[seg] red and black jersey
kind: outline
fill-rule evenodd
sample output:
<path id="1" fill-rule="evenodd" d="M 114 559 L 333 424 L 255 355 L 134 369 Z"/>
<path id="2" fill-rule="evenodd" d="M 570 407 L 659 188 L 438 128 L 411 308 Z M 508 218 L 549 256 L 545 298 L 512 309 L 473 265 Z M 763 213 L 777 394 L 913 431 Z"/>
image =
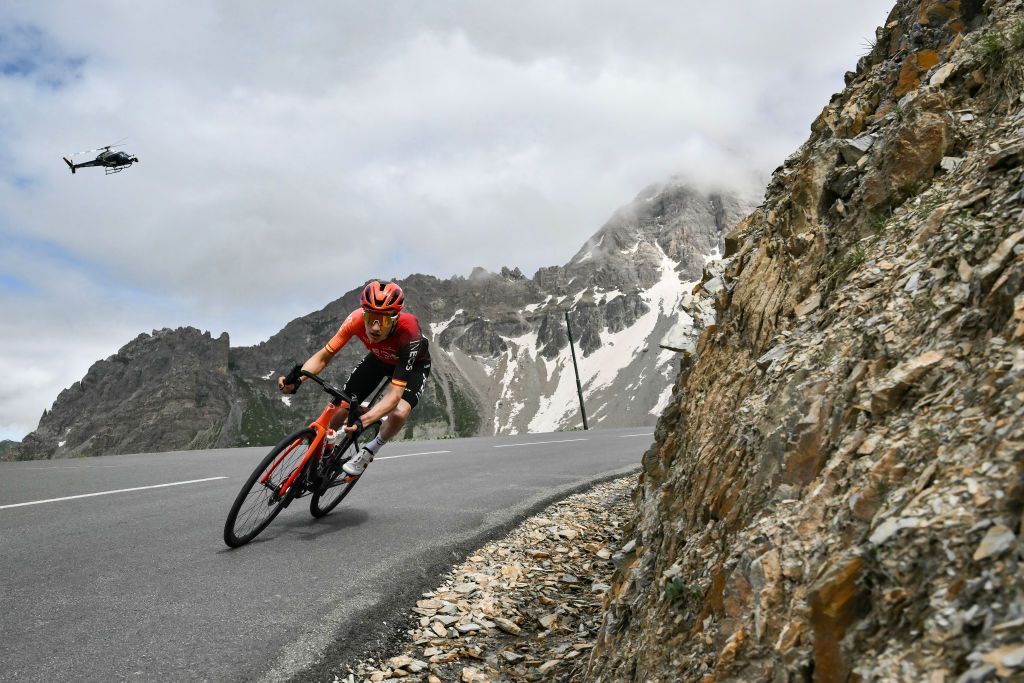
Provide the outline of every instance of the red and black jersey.
<path id="1" fill-rule="evenodd" d="M 407 383 L 406 378 L 414 366 L 429 360 L 428 342 L 421 333 L 417 318 L 409 313 L 400 313 L 392 331 L 382 342 L 372 342 L 366 333 L 362 309 L 356 309 L 346 319 L 338 331 L 324 348 L 333 356 L 354 336 L 358 338 L 376 358 L 389 365 L 395 366 L 391 383 L 404 387 Z"/>

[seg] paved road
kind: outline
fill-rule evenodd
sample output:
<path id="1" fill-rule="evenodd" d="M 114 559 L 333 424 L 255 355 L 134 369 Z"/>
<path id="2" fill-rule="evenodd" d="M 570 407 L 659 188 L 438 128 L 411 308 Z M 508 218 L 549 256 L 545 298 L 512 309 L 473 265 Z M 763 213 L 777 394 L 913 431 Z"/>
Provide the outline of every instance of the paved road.
<path id="1" fill-rule="evenodd" d="M 342 505 L 320 521 L 309 516 L 307 499 L 298 500 L 249 546 L 228 551 L 221 538 L 224 517 L 240 485 L 267 449 L 237 449 L 102 457 L 77 460 L 0 463 L 0 681 L 99 680 L 285 680 L 295 675 L 312 680 L 402 627 L 401 617 L 421 591 L 435 586 L 439 575 L 471 550 L 546 503 L 599 480 L 634 470 L 652 439 L 650 427 L 505 437 L 395 443 L 386 448 Z"/>

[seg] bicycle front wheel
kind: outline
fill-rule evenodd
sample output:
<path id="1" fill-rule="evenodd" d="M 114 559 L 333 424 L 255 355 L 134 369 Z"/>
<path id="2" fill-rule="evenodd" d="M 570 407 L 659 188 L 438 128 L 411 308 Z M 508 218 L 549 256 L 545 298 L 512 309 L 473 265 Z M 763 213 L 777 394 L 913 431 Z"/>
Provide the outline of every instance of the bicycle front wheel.
<path id="1" fill-rule="evenodd" d="M 341 469 L 342 465 L 357 453 L 361 443 L 365 443 L 375 438 L 380 428 L 381 422 L 377 422 L 361 431 L 359 440 L 347 438 L 340 443 L 329 462 L 325 462 L 326 471 L 323 478 L 325 485 L 314 493 L 310 502 L 310 512 L 313 517 L 318 518 L 323 517 L 335 508 L 348 494 L 355 485 L 360 477 L 348 475 Z"/>
<path id="2" fill-rule="evenodd" d="M 316 434 L 314 429 L 303 429 L 287 437 L 271 450 L 251 474 L 237 496 L 229 512 L 224 529 L 224 541 L 229 547 L 236 548 L 248 543 L 267 527 L 294 495 L 294 486 L 282 495 L 281 487 L 296 469 L 301 466 Z"/>

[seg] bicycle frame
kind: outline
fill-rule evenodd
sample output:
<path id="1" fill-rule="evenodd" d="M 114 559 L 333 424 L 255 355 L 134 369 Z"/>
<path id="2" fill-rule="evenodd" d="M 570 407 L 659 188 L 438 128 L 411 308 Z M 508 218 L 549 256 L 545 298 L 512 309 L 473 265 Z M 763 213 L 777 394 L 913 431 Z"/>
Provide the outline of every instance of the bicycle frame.
<path id="1" fill-rule="evenodd" d="M 354 399 L 344 392 L 327 383 L 316 375 L 296 367 L 293 371 L 297 376 L 303 376 L 317 383 L 332 397 L 319 417 L 308 426 L 317 432 L 301 462 L 282 485 L 277 494 L 282 499 L 290 489 L 299 475 L 304 472 L 311 458 L 315 455 L 319 459 L 323 453 L 323 444 L 331 421 L 340 409 L 350 408 L 346 423 L 350 425 L 355 424 L 362 412 L 359 406 L 353 405 Z M 301 440 L 300 438 L 286 448 L 260 480 L 265 487 L 271 475 L 285 458 L 297 447 Z"/>
<path id="2" fill-rule="evenodd" d="M 318 432 L 299 465 L 282 485 L 277 495 L 282 498 L 292 486 L 297 477 L 304 471 L 311 458 L 316 454 L 317 460 L 322 456 L 324 443 L 331 420 L 338 411 L 350 406 L 346 400 L 337 405 L 329 402 L 319 417 L 308 426 Z M 261 479 L 260 483 L 265 485 L 278 466 L 300 443 L 301 439 L 292 443 L 278 458 Z M 358 417 L 358 410 L 350 412 L 350 421 L 353 413 Z"/>
<path id="3" fill-rule="evenodd" d="M 319 417 L 308 426 L 316 431 L 316 435 L 302 460 L 285 482 L 281 486 L 277 494 L 282 499 L 290 489 L 300 474 L 304 472 L 311 458 L 315 455 L 318 460 L 322 457 L 324 450 L 323 446 L 332 418 L 342 409 L 349 409 L 346 425 L 355 425 L 363 412 L 362 406 L 354 404 L 354 398 L 331 386 L 312 373 L 302 371 L 298 373 L 321 385 L 332 397 Z M 300 443 L 301 438 L 286 448 L 259 481 L 265 487 L 269 479 L 278 466 Z M 370 401 L 371 405 L 379 398 L 384 388 L 383 381 Z"/>

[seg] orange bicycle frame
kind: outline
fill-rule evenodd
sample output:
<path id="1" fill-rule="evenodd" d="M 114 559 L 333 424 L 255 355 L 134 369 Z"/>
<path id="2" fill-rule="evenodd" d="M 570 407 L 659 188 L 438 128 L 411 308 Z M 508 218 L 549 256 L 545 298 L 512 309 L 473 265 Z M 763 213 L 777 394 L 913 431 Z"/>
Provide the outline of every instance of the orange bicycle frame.
<path id="1" fill-rule="evenodd" d="M 282 498 L 293 484 L 295 480 L 304 469 L 315 453 L 319 458 L 323 451 L 322 447 L 331 420 L 338 411 L 349 406 L 348 401 L 342 401 L 339 406 L 329 402 L 319 417 L 308 426 L 316 431 L 316 435 L 302 460 L 283 484 L 277 495 Z M 261 479 L 260 483 L 265 484 L 281 462 L 299 445 L 302 439 L 298 439 L 285 449 Z"/>

